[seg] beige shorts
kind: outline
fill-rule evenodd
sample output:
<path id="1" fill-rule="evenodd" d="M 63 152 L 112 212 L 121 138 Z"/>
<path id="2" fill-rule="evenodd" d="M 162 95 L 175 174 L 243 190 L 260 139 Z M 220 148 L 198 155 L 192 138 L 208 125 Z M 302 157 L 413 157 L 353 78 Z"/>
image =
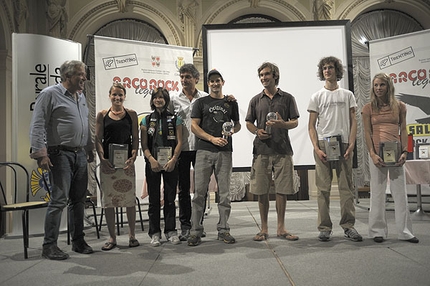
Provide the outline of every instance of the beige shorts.
<path id="1" fill-rule="evenodd" d="M 294 167 L 293 160 L 291 155 L 254 155 L 253 163 L 251 168 L 250 181 L 250 192 L 256 195 L 261 195 L 268 194 L 270 189 L 274 187 L 274 193 L 285 194 L 295 194 L 294 185 Z"/>

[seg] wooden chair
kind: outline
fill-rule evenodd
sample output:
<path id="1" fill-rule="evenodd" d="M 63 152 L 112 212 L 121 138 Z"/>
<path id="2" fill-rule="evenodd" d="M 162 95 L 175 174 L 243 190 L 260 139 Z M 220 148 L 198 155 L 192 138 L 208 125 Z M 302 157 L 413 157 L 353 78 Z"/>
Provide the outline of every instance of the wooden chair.
<path id="1" fill-rule="evenodd" d="M 48 202 L 44 201 L 30 201 L 30 178 L 29 173 L 25 167 L 21 164 L 16 162 L 0 162 L 0 167 L 8 167 L 12 170 L 13 180 L 11 183 L 11 188 L 12 200 L 8 202 L 5 189 L 7 186 L 0 181 L 0 186 L 3 194 L 4 204 L 0 208 L 2 212 L 17 211 L 22 211 L 22 228 L 23 234 L 24 254 L 24 258 L 28 259 L 29 235 L 29 210 L 43 208 L 48 206 Z M 18 198 L 26 197 L 23 201 Z"/>

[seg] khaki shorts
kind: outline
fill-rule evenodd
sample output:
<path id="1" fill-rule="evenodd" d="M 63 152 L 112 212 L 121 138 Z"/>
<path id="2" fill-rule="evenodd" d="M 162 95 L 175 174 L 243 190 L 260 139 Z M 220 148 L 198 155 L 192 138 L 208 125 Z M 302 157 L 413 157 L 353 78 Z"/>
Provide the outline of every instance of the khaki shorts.
<path id="1" fill-rule="evenodd" d="M 254 157 L 250 177 L 250 192 L 256 195 L 261 195 L 268 194 L 271 187 L 274 187 L 274 193 L 285 194 L 294 194 L 294 169 L 293 160 L 291 155 L 254 155 Z"/>

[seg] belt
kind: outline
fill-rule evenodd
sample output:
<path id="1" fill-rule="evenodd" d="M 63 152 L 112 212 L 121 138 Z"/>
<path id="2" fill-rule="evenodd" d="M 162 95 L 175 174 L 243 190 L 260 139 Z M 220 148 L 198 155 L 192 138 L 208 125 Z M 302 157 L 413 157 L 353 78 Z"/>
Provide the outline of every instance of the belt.
<path id="1" fill-rule="evenodd" d="M 50 146 L 48 147 L 48 151 L 59 151 L 57 150 L 65 151 L 74 152 L 76 153 L 83 150 L 83 148 L 82 146 L 74 147 L 63 145 L 59 145 L 55 146 Z"/>

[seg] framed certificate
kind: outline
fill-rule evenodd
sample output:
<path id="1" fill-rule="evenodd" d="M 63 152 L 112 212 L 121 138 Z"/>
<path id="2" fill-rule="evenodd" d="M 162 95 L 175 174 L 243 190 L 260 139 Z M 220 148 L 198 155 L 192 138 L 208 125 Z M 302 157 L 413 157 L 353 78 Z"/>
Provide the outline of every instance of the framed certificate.
<path id="1" fill-rule="evenodd" d="M 417 144 L 417 159 L 430 159 L 430 144 L 428 143 L 421 143 Z"/>
<path id="2" fill-rule="evenodd" d="M 341 135 L 334 135 L 336 136 L 325 137 L 324 140 L 327 158 L 328 161 L 335 161 L 339 160 L 340 156 L 342 156 L 342 144 Z"/>
<path id="3" fill-rule="evenodd" d="M 399 159 L 400 155 L 400 142 L 394 141 L 396 142 L 381 142 L 379 147 L 380 155 L 386 165 L 392 165 L 396 164 Z"/>
<path id="4" fill-rule="evenodd" d="M 170 147 L 158 147 L 157 150 L 157 160 L 161 166 L 163 166 L 171 159 L 172 155 L 172 148 Z"/>
<path id="5" fill-rule="evenodd" d="M 125 166 L 125 162 L 127 161 L 128 157 L 128 145 L 124 144 L 115 144 L 111 143 L 110 145 L 109 143 L 109 159 L 111 164 L 116 168 L 124 168 Z"/>

